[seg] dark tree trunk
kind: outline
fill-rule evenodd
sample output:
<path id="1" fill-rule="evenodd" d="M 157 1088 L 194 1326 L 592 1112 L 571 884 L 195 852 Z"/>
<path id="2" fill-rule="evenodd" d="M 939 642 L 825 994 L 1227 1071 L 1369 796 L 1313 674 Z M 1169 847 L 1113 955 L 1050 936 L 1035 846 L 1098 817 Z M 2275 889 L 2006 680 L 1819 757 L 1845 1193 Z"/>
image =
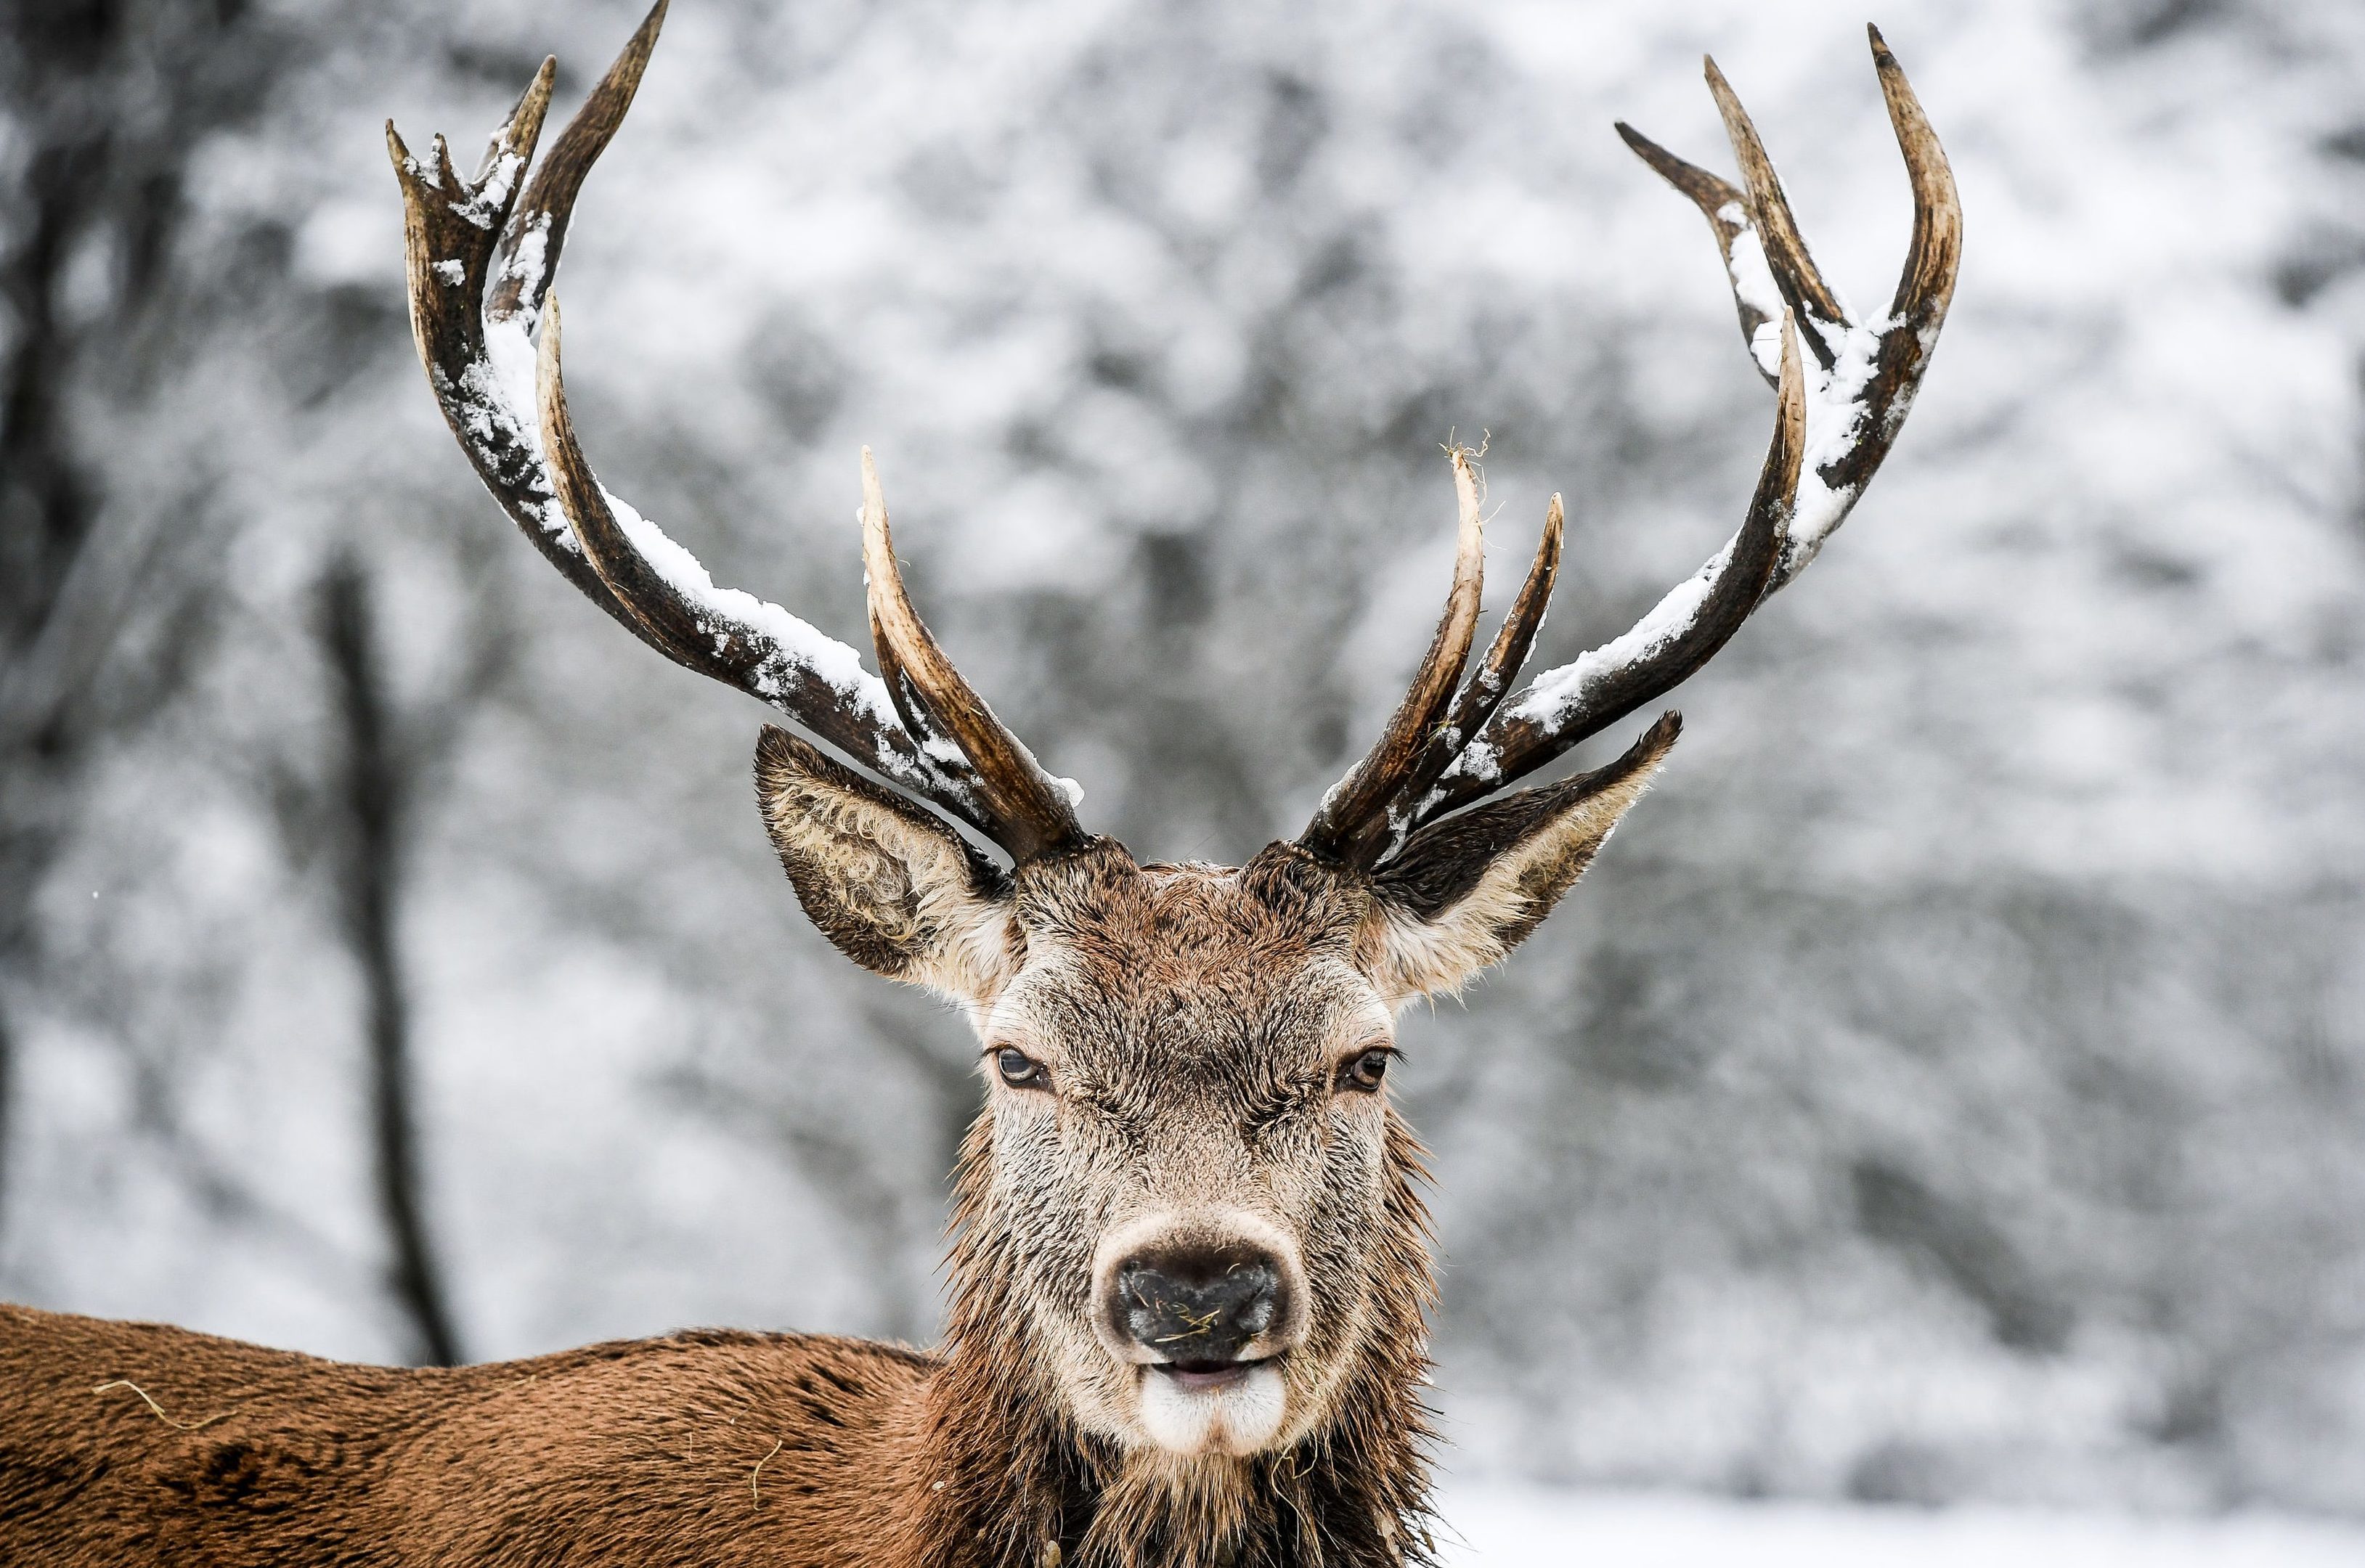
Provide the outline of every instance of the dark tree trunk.
<path id="1" fill-rule="evenodd" d="M 368 578 L 357 562 L 343 557 L 331 565 L 321 585 L 321 635 L 332 685 L 333 714 L 343 751 L 331 799 L 340 913 L 364 986 L 375 1191 L 391 1252 L 390 1286 L 415 1336 L 418 1359 L 433 1364 L 454 1365 L 463 1358 L 423 1215 L 408 1007 L 401 969 L 398 925 L 409 769 L 398 744 L 375 639 Z"/>

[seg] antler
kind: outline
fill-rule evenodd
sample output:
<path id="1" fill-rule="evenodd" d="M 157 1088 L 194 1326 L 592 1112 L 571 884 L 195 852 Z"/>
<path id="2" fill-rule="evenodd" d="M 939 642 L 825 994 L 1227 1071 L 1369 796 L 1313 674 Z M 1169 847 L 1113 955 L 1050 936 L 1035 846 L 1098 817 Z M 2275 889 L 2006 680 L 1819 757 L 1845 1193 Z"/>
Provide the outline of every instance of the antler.
<path id="1" fill-rule="evenodd" d="M 665 17 L 667 0 L 659 0 L 520 194 L 548 106 L 555 62 L 547 60 L 492 141 L 475 178 L 460 179 L 439 135 L 431 162 L 413 157 L 388 122 L 388 143 L 405 200 L 410 311 L 420 353 L 452 430 L 487 486 L 534 545 L 579 591 L 641 639 L 679 664 L 759 698 L 893 784 L 977 829 L 1019 859 L 1082 841 L 1072 785 L 1050 777 L 958 675 L 911 607 L 888 543 L 885 512 L 868 451 L 864 452 L 864 527 L 875 643 L 885 681 L 863 670 L 858 654 L 779 606 L 715 584 L 690 554 L 599 484 L 576 442 L 560 375 L 558 309 L 550 289 L 580 185 L 629 108 Z"/>
<path id="2" fill-rule="evenodd" d="M 1903 73 L 1876 28 L 1869 29 L 1871 50 L 1915 199 L 1911 248 L 1887 316 L 1857 321 L 1815 269 L 1755 129 L 1711 59 L 1705 71 L 1746 183 L 1745 191 L 1667 152 L 1620 122 L 1616 129 L 1632 149 L 1704 212 L 1723 254 L 1752 359 L 1777 390 L 1777 426 L 1745 521 L 1726 547 L 1620 637 L 1539 678 L 1507 703 L 1502 697 L 1539 625 L 1560 552 L 1561 500 L 1554 495 L 1537 559 L 1482 669 L 1446 714 L 1444 701 L 1470 646 L 1460 608 L 1479 585 L 1458 563 L 1445 622 L 1382 741 L 1328 797 L 1298 843 L 1319 854 L 1370 869 L 1402 850 L 1413 834 L 1451 812 L 1499 790 L 1677 685 L 1707 663 L 1764 599 L 1799 574 L 1842 522 L 1895 441 L 1927 365 L 1953 293 L 1961 251 L 1961 213 L 1947 161 Z M 1463 557 L 1471 557 L 1475 518 L 1468 454 L 1456 450 L 1453 465 L 1463 509 Z M 1815 366 L 1802 368 L 1801 341 Z"/>

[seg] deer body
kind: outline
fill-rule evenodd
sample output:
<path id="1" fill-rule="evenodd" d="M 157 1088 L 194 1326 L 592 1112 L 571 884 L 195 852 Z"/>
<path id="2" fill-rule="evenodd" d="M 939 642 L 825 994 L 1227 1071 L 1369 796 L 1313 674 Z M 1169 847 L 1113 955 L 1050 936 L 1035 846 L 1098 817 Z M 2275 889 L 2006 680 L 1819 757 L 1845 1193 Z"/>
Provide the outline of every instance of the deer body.
<path id="1" fill-rule="evenodd" d="M 925 1495 L 926 1412 L 938 1365 L 891 1347 L 812 1336 L 708 1333 L 588 1348 L 530 1361 L 453 1369 L 389 1369 L 333 1363 L 167 1327 L 0 1308 L 0 1373 L 10 1397 L 0 1417 L 0 1557 L 29 1568 L 102 1568 L 169 1563 L 193 1568 L 394 1568 L 395 1564 L 594 1562 L 740 1565 L 918 1562 L 913 1542 Z"/>
<path id="2" fill-rule="evenodd" d="M 1564 520 L 1555 496 L 1526 578 L 1467 682 L 1484 577 L 1478 454 L 1452 452 L 1460 526 L 1454 578 L 1433 641 L 1385 732 L 1296 836 L 1238 867 L 1145 865 L 1081 823 L 1074 788 L 1047 772 L 953 666 L 904 590 L 876 472 L 865 452 L 861 519 L 877 671 L 784 610 L 724 592 L 594 477 L 567 417 L 553 278 L 579 185 L 624 116 L 663 18 L 663 0 L 528 180 L 553 78 L 547 62 L 471 179 L 389 139 L 407 207 L 412 323 L 431 384 L 477 473 L 538 549 L 600 609 L 672 660 L 765 700 L 804 733 L 766 726 L 757 745 L 757 801 L 799 902 L 847 958 L 957 1002 L 977 1032 L 984 1100 L 957 1170 L 946 1339 L 935 1356 L 830 1338 L 701 1332 L 487 1367 L 408 1372 L 342 1366 L 169 1329 L 0 1308 L 0 1561 L 63 1568 L 129 1565 L 866 1564 L 882 1568 L 1387 1568 L 1427 1560 L 1426 1319 L 1431 1291 L 1419 1146 L 1386 1092 L 1396 1014 L 1416 999 L 1455 991 L 1519 945 L 1576 880 L 1673 748 L 1679 721 L 1665 713 L 1606 767 L 1515 792 L 1508 787 L 1681 682 L 1814 557 L 1887 453 L 1925 367 L 1953 288 L 1960 221 L 1943 153 L 1877 34 L 1873 53 L 1915 194 L 1914 247 L 1887 317 L 1855 324 L 1814 270 L 1748 118 L 1709 66 L 1746 191 L 1620 129 L 1641 155 L 1703 209 L 1729 263 L 1743 331 L 1777 397 L 1772 441 L 1743 522 L 1726 548 L 1627 634 L 1514 692 L 1556 577 Z"/>

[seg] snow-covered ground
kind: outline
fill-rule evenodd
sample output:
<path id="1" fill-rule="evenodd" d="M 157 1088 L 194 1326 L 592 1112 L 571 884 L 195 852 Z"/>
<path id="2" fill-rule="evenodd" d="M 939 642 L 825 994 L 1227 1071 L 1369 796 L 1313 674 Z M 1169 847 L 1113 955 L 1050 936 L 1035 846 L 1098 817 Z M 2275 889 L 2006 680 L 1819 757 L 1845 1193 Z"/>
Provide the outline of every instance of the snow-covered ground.
<path id="1" fill-rule="evenodd" d="M 1593 1493 L 1499 1485 L 1449 1486 L 1441 1499 L 1440 1556 L 1452 1568 L 1556 1568 L 1564 1564 L 1597 1564 L 1603 1568 L 2351 1568 L 2365 1563 L 2365 1527 L 2260 1513 L 2199 1518 L 2146 1518 L 2102 1513 L 1975 1507 L 1927 1510 L 1794 1503 L 1756 1503 L 1672 1493 Z"/>

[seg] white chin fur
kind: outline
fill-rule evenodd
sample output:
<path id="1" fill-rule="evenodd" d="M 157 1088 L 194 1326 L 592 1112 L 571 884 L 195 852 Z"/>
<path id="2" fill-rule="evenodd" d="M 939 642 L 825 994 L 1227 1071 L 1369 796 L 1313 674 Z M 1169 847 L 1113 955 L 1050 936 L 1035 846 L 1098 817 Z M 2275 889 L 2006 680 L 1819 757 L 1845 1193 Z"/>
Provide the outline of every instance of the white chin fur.
<path id="1" fill-rule="evenodd" d="M 1270 1365 L 1255 1367 L 1239 1383 L 1228 1387 L 1197 1391 L 1184 1390 L 1165 1374 L 1146 1370 L 1142 1372 L 1141 1421 L 1150 1439 L 1161 1449 L 1182 1456 L 1216 1452 L 1240 1457 L 1257 1452 L 1272 1441 L 1283 1425 L 1287 1395 L 1279 1372 Z"/>

